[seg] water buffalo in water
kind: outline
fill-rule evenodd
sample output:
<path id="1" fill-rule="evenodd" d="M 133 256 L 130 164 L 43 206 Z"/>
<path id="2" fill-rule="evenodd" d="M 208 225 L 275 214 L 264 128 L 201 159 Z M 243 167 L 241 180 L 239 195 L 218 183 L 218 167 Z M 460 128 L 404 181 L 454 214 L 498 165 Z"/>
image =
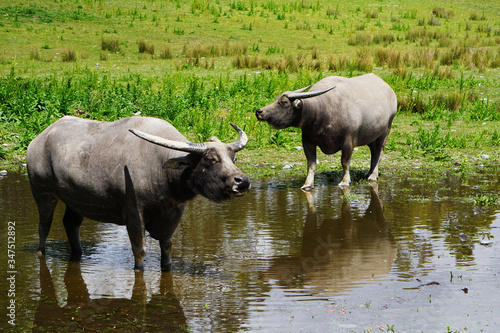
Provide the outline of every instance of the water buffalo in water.
<path id="1" fill-rule="evenodd" d="M 261 108 L 256 111 L 256 116 L 258 120 L 267 122 L 279 130 L 291 126 L 301 128 L 302 132 L 302 142 L 308 165 L 307 179 L 301 189 L 308 190 L 314 188 L 314 174 L 317 162 L 316 157 L 316 149 L 318 145 L 324 154 L 333 154 L 340 150 L 342 151 L 341 161 L 344 173 L 340 186 L 348 186 L 350 183 L 349 166 L 354 147 L 368 145 L 371 152 L 371 165 L 367 177 L 371 182 L 378 179 L 378 164 L 397 109 L 397 101 L 395 93 L 384 81 L 374 74 L 367 74 L 358 77 L 348 78 L 335 76 L 324 78 L 311 87 L 308 92 L 304 92 L 308 87 L 293 91 L 280 94 L 273 103 Z"/>
<path id="2" fill-rule="evenodd" d="M 161 244 L 161 269 L 168 270 L 171 264 L 170 254 L 172 237 L 182 215 L 186 202 L 200 194 L 216 202 L 245 194 L 250 185 L 248 178 L 234 163 L 235 153 L 244 148 L 248 140 L 246 135 L 238 126 L 231 124 L 239 133 L 239 139 L 231 144 L 222 143 L 216 138 L 206 143 L 190 143 L 175 127 L 163 120 L 144 117 L 127 118 L 113 122 L 100 122 L 71 117 L 65 117 L 50 126 L 31 142 L 27 150 L 27 166 L 31 189 L 39 211 L 39 243 L 38 254 L 43 255 L 56 204 L 60 200 L 66 204 L 63 222 L 73 254 L 81 256 L 80 227 L 84 217 L 99 221 L 126 225 L 135 259 L 134 270 L 143 270 L 145 230 Z"/>

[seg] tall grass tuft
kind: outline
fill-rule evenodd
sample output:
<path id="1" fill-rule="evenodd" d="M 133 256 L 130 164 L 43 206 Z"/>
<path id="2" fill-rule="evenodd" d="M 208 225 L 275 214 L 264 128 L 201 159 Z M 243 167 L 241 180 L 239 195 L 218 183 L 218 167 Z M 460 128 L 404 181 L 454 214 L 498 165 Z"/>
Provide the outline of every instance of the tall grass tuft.
<path id="1" fill-rule="evenodd" d="M 159 57 L 161 59 L 171 59 L 173 58 L 173 54 L 171 48 L 167 46 L 167 47 L 162 48 L 160 52 Z"/>
<path id="2" fill-rule="evenodd" d="M 29 59 L 31 60 L 35 60 L 40 61 L 41 59 L 41 54 L 39 48 L 35 46 L 31 46 L 30 48 L 30 52 Z"/>
<path id="3" fill-rule="evenodd" d="M 368 48 L 361 48 L 356 51 L 357 57 L 355 61 L 355 67 L 356 69 L 364 72 L 368 72 L 372 71 L 373 67 L 373 58 Z"/>
<path id="4" fill-rule="evenodd" d="M 428 69 L 432 69 L 431 70 L 435 68 L 435 63 L 439 56 L 439 49 L 425 48 L 424 49 L 420 49 L 415 51 L 415 55 L 412 59 L 412 64 L 415 68 L 419 68 L 419 67 Z"/>
<path id="5" fill-rule="evenodd" d="M 427 23 L 429 24 L 427 25 L 434 26 L 441 26 L 441 21 L 439 21 L 436 17 L 432 16 L 433 17 L 430 17 Z"/>
<path id="6" fill-rule="evenodd" d="M 452 10 L 447 10 L 441 7 L 434 7 L 432 10 L 432 12 L 436 17 L 441 18 L 446 18 L 444 19 L 450 18 L 454 16 L 454 11 Z"/>
<path id="7" fill-rule="evenodd" d="M 375 61 L 377 65 L 382 66 L 387 66 L 390 68 L 398 68 L 404 66 L 410 62 L 411 58 L 410 54 L 406 52 L 402 52 L 398 50 L 391 48 L 380 48 L 375 50 Z"/>
<path id="8" fill-rule="evenodd" d="M 329 17 L 334 17 L 332 18 L 337 19 L 339 15 L 341 15 L 338 4 L 337 4 L 336 8 L 328 7 L 326 10 L 326 15 Z"/>
<path id="9" fill-rule="evenodd" d="M 459 63 L 461 58 L 468 53 L 468 51 L 466 47 L 462 45 L 454 45 L 456 46 L 450 48 L 446 51 L 442 53 L 440 60 L 441 65 L 451 65 Z"/>
<path id="10" fill-rule="evenodd" d="M 355 34 L 357 35 L 352 36 L 348 39 L 347 44 L 351 46 L 367 46 L 371 44 L 372 42 L 372 37 L 370 33 L 359 33 L 359 32 Z"/>
<path id="11" fill-rule="evenodd" d="M 145 53 L 149 54 L 154 55 L 155 48 L 153 43 L 150 43 L 144 40 L 144 39 L 140 39 L 137 41 L 139 52 L 139 53 L 143 54 Z"/>
<path id="12" fill-rule="evenodd" d="M 101 49 L 105 51 L 115 52 L 119 51 L 119 49 L 120 43 L 118 38 L 114 37 L 102 37 L 101 40 Z"/>
<path id="13" fill-rule="evenodd" d="M 365 14 L 366 18 L 374 18 L 372 19 L 378 18 L 379 14 L 379 11 L 377 9 L 373 9 L 373 10 L 368 9 Z"/>
<path id="14" fill-rule="evenodd" d="M 395 41 L 395 39 L 394 35 L 390 32 L 388 33 L 379 33 L 374 35 L 372 41 L 375 44 L 382 44 L 386 46 L 390 44 Z"/>
<path id="15" fill-rule="evenodd" d="M 62 53 L 62 61 L 65 62 L 73 62 L 77 60 L 77 58 L 75 50 L 68 48 L 69 49 L 65 49 Z"/>
<path id="16" fill-rule="evenodd" d="M 410 95 L 411 96 L 405 95 L 399 95 L 397 99 L 398 101 L 398 109 L 404 111 L 414 113 L 424 114 L 427 110 L 428 112 L 429 107 L 422 99 L 418 93 L 416 96 Z"/>
<path id="17" fill-rule="evenodd" d="M 441 80 L 446 79 L 450 79 L 450 80 L 454 78 L 454 76 L 453 72 L 451 68 L 447 66 L 436 66 L 434 69 L 434 73 L 433 71 L 434 76 Z"/>
<path id="18" fill-rule="evenodd" d="M 435 95 L 434 100 L 435 107 L 436 106 L 441 106 L 448 110 L 452 111 L 456 111 L 460 109 L 461 106 L 464 99 L 464 95 L 458 91 L 452 91 L 447 93 L 441 92 Z"/>
<path id="19" fill-rule="evenodd" d="M 484 19 L 484 15 L 482 16 L 476 12 L 471 12 L 469 16 L 469 19 L 472 21 L 478 21 L 482 19 Z"/>

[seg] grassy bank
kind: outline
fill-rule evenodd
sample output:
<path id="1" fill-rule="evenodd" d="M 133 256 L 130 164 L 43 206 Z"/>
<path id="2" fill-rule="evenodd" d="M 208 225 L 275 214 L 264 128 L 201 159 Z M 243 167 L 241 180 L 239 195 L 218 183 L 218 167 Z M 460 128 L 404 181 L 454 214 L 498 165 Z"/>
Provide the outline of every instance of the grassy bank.
<path id="1" fill-rule="evenodd" d="M 170 121 L 192 141 L 203 141 L 214 134 L 222 140 L 234 140 L 234 134 L 227 122 L 233 122 L 244 128 L 250 138 L 248 148 L 241 152 L 239 159 L 246 171 L 258 175 L 281 175 L 283 164 L 297 165 L 286 174 L 301 175 L 305 174 L 305 157 L 293 147 L 300 146 L 300 132 L 295 129 L 277 131 L 255 120 L 254 111 L 273 100 L 279 92 L 301 88 L 329 75 L 353 76 L 369 72 L 377 73 L 392 86 L 398 96 L 399 110 L 387 146 L 382 168 L 405 170 L 411 166 L 452 169 L 464 165 L 471 170 L 475 164 L 498 165 L 500 110 L 500 22 L 497 17 L 500 5 L 496 3 L 429 1 L 422 2 L 368 1 L 360 5 L 342 1 L 334 5 L 326 1 L 187 1 L 147 1 L 143 2 L 77 0 L 73 1 L 29 1 L 14 5 L 0 0 L 0 163 L 3 168 L 13 168 L 22 163 L 28 143 L 49 124 L 66 114 L 101 120 L 111 120 L 136 115 L 160 117 Z M 360 147 L 353 161 L 353 168 L 367 169 L 368 150 Z M 321 158 L 340 168 L 337 158 L 320 155 Z M 323 162 L 320 166 L 329 170 L 332 164 Z"/>

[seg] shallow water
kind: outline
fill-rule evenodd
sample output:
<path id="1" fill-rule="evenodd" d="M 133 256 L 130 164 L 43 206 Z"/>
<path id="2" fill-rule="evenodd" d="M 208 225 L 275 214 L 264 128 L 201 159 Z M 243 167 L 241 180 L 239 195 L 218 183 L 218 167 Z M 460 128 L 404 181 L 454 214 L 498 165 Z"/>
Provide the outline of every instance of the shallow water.
<path id="1" fill-rule="evenodd" d="M 0 288 L 3 296 L 0 300 L 0 327 L 23 331 L 50 331 L 62 329 L 69 331 L 158 332 L 229 332 L 242 331 L 265 332 L 353 332 L 388 331 L 392 328 L 397 332 L 496 332 L 500 325 L 500 258 L 499 243 L 500 211 L 473 204 L 472 198 L 479 195 L 499 195 L 499 174 L 495 172 L 470 179 L 447 176 L 433 181 L 388 175 L 373 187 L 367 183 L 354 184 L 346 194 L 331 181 L 332 174 L 317 175 L 317 186 L 309 195 L 299 190 L 302 180 L 275 179 L 268 181 L 253 180 L 253 187 L 247 195 L 218 205 L 200 197 L 189 203 L 174 239 L 172 273 L 162 273 L 159 266 L 160 256 L 158 243 L 149 237 L 144 273 L 135 273 L 129 240 L 124 227 L 85 220 L 82 229 L 84 255 L 80 263 L 70 262 L 70 251 L 61 221 L 64 204 L 58 206 L 49 238 L 45 260 L 37 257 L 37 211 L 25 175 L 10 174 L 0 179 Z M 8 309 L 11 301 L 15 304 L 14 328 L 9 323 L 13 312 Z M 15 243 L 9 242 L 9 225 L 11 237 L 15 231 Z M 15 252 L 8 252 L 9 244 L 15 244 Z"/>

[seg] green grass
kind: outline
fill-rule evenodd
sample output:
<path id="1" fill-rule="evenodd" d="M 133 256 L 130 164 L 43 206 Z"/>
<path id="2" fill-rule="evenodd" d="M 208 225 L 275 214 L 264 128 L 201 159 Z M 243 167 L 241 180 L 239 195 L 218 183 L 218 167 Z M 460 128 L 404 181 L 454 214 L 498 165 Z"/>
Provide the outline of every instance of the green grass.
<path id="1" fill-rule="evenodd" d="M 250 138 L 248 153 L 240 153 L 249 170 L 262 174 L 262 168 L 252 166 L 270 158 L 277 167 L 290 156 L 294 163 L 305 163 L 303 153 L 293 151 L 293 147 L 301 145 L 298 129 L 275 130 L 255 120 L 254 111 L 273 100 L 280 92 L 304 87 L 328 75 L 352 76 L 370 72 L 378 74 L 392 86 L 398 97 L 399 111 L 386 147 L 387 157 L 403 165 L 416 159 L 437 167 L 442 164 L 449 167 L 458 159 L 490 155 L 489 163 L 498 163 L 500 107 L 500 22 L 498 18 L 500 3 L 495 1 L 450 3 L 445 1 L 404 2 L 387 0 L 376 0 L 355 4 L 343 0 L 334 5 L 327 1 L 215 1 L 192 0 L 187 2 L 150 0 L 143 2 L 86 0 L 25 2 L 17 4 L 0 0 L 0 125 L 0 163 L 12 163 L 24 156 L 27 145 L 44 128 L 63 115 L 74 114 L 101 120 L 113 120 L 136 114 L 163 118 L 171 122 L 192 141 L 204 141 L 214 134 L 222 140 L 234 140 L 234 132 L 227 123 L 231 121 L 244 128 Z M 284 153 L 280 161 L 276 160 L 276 151 Z M 302 173 L 302 168 L 294 168 L 292 172 Z"/>
<path id="2" fill-rule="evenodd" d="M 329 56 L 350 56 L 355 63 L 370 57 L 372 66 L 392 68 L 400 66 L 421 69 L 450 66 L 457 75 L 463 70 L 484 72 L 498 67 L 500 60 L 498 49 L 500 29 L 496 18 L 500 5 L 494 1 L 478 4 L 471 0 L 451 5 L 443 1 L 408 2 L 403 5 L 394 1 L 369 1 L 360 6 L 345 1 L 338 4 L 334 10 L 327 1 L 286 1 L 280 0 L 257 3 L 249 1 L 224 1 L 210 2 L 195 0 L 183 3 L 176 1 L 147 1 L 142 4 L 123 1 L 90 1 L 46 1 L 27 3 L 14 6 L 9 2 L 0 0 L 2 62 L 21 66 L 25 75 L 39 74 L 57 66 L 27 66 L 21 62 L 28 57 L 31 47 L 38 46 L 43 58 L 59 62 L 58 54 L 69 46 L 87 57 L 81 63 L 92 65 L 101 58 L 99 45 L 113 53 L 112 61 L 122 68 L 142 73 L 144 65 L 153 65 L 153 59 L 141 57 L 135 44 L 141 39 L 157 49 L 171 47 L 174 57 L 161 66 L 160 70 L 167 68 L 175 69 L 178 61 L 190 64 L 191 54 L 184 52 L 185 45 L 196 45 L 202 48 L 222 49 L 230 42 L 249 50 L 247 56 L 263 58 L 267 61 L 243 63 L 239 66 L 280 69 L 280 64 L 290 56 L 303 59 L 302 66 L 308 68 L 315 67 L 329 70 Z M 230 58 L 241 56 L 241 50 L 194 55 L 197 57 L 213 56 L 216 69 L 226 68 L 235 62 Z M 422 54 L 432 53 L 432 60 L 421 63 Z M 352 63 L 347 63 L 341 70 L 352 70 Z M 295 72 L 300 66 L 281 69 Z M 390 57 L 380 57 L 380 53 L 392 53 Z M 109 69 L 116 75 L 121 75 L 120 70 Z M 480 15 L 471 15 L 471 8 L 477 11 Z M 10 70 L 7 66 L 1 71 L 5 74 Z M 47 44 L 51 49 L 42 49 Z M 315 50 L 314 56 L 308 50 Z M 369 50 L 359 50 L 369 46 Z M 154 59 L 161 60 L 158 54 Z"/>

